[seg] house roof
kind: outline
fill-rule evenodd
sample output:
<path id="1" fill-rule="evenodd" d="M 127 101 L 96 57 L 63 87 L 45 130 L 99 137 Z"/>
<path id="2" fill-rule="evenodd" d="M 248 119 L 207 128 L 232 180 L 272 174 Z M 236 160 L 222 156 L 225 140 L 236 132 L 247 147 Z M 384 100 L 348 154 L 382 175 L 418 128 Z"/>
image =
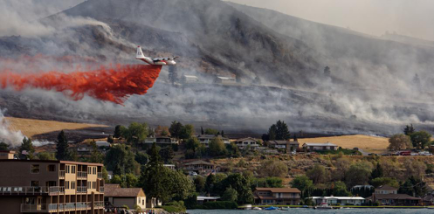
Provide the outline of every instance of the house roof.
<path id="1" fill-rule="evenodd" d="M 96 145 L 99 147 L 103 147 L 102 146 L 106 147 L 110 147 L 110 143 L 109 143 L 106 141 L 96 141 Z"/>
<path id="2" fill-rule="evenodd" d="M 387 185 L 382 185 L 384 186 L 381 186 L 375 189 L 378 190 L 385 190 L 394 191 L 398 189 Z"/>
<path id="3" fill-rule="evenodd" d="M 306 146 L 304 145 L 309 146 L 333 146 L 337 147 L 337 145 L 329 142 L 325 142 L 327 143 L 304 143 L 303 146 Z"/>
<path id="4" fill-rule="evenodd" d="M 272 140 L 268 142 L 271 144 L 281 145 L 285 145 L 289 143 L 291 145 L 299 145 L 298 141 L 293 141 L 277 140 Z"/>
<path id="5" fill-rule="evenodd" d="M 257 186 L 256 191 L 270 191 L 274 193 L 301 193 L 301 191 L 296 188 L 262 188 L 258 187 Z"/>
<path id="6" fill-rule="evenodd" d="M 256 141 L 256 139 L 251 137 L 246 137 L 248 138 L 243 138 L 235 140 L 235 141 L 239 142 L 237 141 Z"/>
<path id="7" fill-rule="evenodd" d="M 218 197 L 206 196 L 197 196 L 197 201 L 210 200 L 218 200 L 221 198 L 217 196 Z"/>
<path id="8" fill-rule="evenodd" d="M 195 165 L 199 164 L 204 165 L 212 165 L 213 167 L 214 163 L 213 165 L 212 163 L 201 160 L 196 160 L 198 161 L 194 161 L 187 163 L 183 164 L 186 165 Z"/>
<path id="9" fill-rule="evenodd" d="M 370 197 L 375 198 L 375 200 L 389 199 L 398 200 L 420 200 L 421 198 L 411 196 L 404 194 L 375 194 L 375 193 Z"/>
<path id="10" fill-rule="evenodd" d="M 146 196 L 141 188 L 121 188 L 119 184 L 105 184 L 105 188 L 104 195 L 106 197 L 112 197 L 129 198 L 131 197 Z"/>

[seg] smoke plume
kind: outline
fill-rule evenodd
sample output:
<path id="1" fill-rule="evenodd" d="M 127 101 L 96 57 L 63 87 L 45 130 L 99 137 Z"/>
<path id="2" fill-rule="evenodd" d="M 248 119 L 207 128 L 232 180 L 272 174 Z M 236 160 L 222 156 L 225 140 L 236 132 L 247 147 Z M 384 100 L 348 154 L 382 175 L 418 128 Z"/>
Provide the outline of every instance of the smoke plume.
<path id="1" fill-rule="evenodd" d="M 81 70 L 68 73 L 64 73 L 60 71 L 54 70 L 46 72 L 40 72 L 36 73 L 32 72 L 18 73 L 8 69 L 8 68 L 0 70 L 0 84 L 3 89 L 10 87 L 18 91 L 28 88 L 34 88 L 48 90 L 53 90 L 61 92 L 75 100 L 81 100 L 86 95 L 100 100 L 112 102 L 118 104 L 123 104 L 127 97 L 134 94 L 141 95 L 146 94 L 149 88 L 151 88 L 158 77 L 161 70 L 161 66 L 134 65 L 116 65 L 111 67 L 102 66 L 96 70 L 86 71 Z"/>

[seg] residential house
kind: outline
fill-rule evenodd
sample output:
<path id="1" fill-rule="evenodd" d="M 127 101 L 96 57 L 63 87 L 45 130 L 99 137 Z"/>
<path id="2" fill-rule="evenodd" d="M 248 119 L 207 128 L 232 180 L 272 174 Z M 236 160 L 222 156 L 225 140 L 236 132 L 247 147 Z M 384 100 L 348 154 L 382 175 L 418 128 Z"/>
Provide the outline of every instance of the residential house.
<path id="1" fill-rule="evenodd" d="M 370 200 L 372 202 L 376 202 L 382 204 L 380 205 L 402 206 L 414 206 L 422 204 L 422 199 L 417 197 L 410 196 L 405 194 L 398 194 L 398 190 L 399 189 L 385 185 L 377 188 L 375 190 L 371 197 L 366 198 L 366 200 Z"/>
<path id="2" fill-rule="evenodd" d="M 220 197 L 216 196 L 218 197 L 212 196 L 197 196 L 197 203 L 201 205 L 207 202 L 212 202 L 219 201 L 220 199 Z"/>
<path id="3" fill-rule="evenodd" d="M 214 83 L 227 84 L 232 84 L 236 83 L 236 79 L 232 77 L 229 77 L 217 76 L 214 81 L 216 82 Z"/>
<path id="4" fill-rule="evenodd" d="M 229 139 L 221 136 L 222 135 L 217 136 L 213 135 L 198 135 L 198 137 L 197 137 L 200 142 L 200 143 L 205 144 L 206 147 L 208 147 L 210 142 L 215 138 L 218 137 L 222 140 L 224 144 L 230 144 L 230 143 Z"/>
<path id="5" fill-rule="evenodd" d="M 15 151 L 0 151 L 0 160 L 7 159 L 14 159 Z"/>
<path id="6" fill-rule="evenodd" d="M 176 166 L 173 164 L 164 164 L 162 165 L 172 170 L 176 170 Z"/>
<path id="7" fill-rule="evenodd" d="M 303 144 L 303 148 L 308 151 L 322 151 L 333 150 L 337 150 L 338 148 L 338 146 L 329 142 L 325 143 L 305 143 Z"/>
<path id="8" fill-rule="evenodd" d="M 250 148 L 254 150 L 255 149 L 258 147 L 260 147 L 260 145 L 255 138 L 247 137 L 249 138 L 244 138 L 236 140 L 235 141 L 235 145 L 236 143 L 237 147 L 241 149 Z"/>
<path id="9" fill-rule="evenodd" d="M 217 172 L 220 169 L 214 164 L 201 160 L 194 160 L 190 162 L 188 162 L 183 164 L 185 170 L 189 171 L 193 171 L 201 173 Z"/>
<path id="10" fill-rule="evenodd" d="M 86 143 L 81 143 L 76 146 L 76 150 L 78 154 L 83 155 L 89 155 L 92 151 L 92 146 L 90 144 Z"/>
<path id="11" fill-rule="evenodd" d="M 320 197 L 314 196 L 316 197 L 310 197 L 314 204 L 318 205 L 324 202 L 330 205 L 336 206 L 337 205 L 354 205 L 359 206 L 365 203 L 365 199 L 362 197 L 352 197 L 332 196 L 318 196 Z"/>
<path id="12" fill-rule="evenodd" d="M 144 143 L 147 144 L 151 144 L 156 143 L 158 146 L 158 144 L 163 145 L 175 145 L 173 144 L 179 145 L 179 141 L 177 139 L 168 137 L 149 137 L 145 139 Z"/>
<path id="13" fill-rule="evenodd" d="M 2 214 L 37 213 L 57 213 L 80 214 L 84 213 L 89 214 L 104 214 L 104 181 L 102 175 L 102 171 L 103 165 L 98 163 L 90 163 L 67 161 L 35 160 L 2 159 L 0 162 L 0 205 Z"/>
<path id="14" fill-rule="evenodd" d="M 270 140 L 268 143 L 268 145 L 269 147 L 279 149 L 283 149 L 288 153 L 295 151 L 299 148 L 299 144 L 298 141 L 274 140 Z"/>
<path id="15" fill-rule="evenodd" d="M 114 207 L 123 207 L 121 206 L 126 205 L 131 209 L 133 209 L 138 206 L 139 207 L 143 210 L 147 209 L 146 208 L 146 196 L 142 189 L 143 188 L 121 188 L 119 184 L 106 184 L 105 186 L 104 201 L 108 204 L 107 208 Z"/>
<path id="16" fill-rule="evenodd" d="M 108 151 L 111 145 L 109 142 L 105 141 L 96 141 L 96 143 L 97 147 L 100 152 L 104 152 Z"/>
<path id="17" fill-rule="evenodd" d="M 181 79 L 182 83 L 194 83 L 199 82 L 199 78 L 197 76 L 191 75 L 183 75 Z"/>
<path id="18" fill-rule="evenodd" d="M 254 192 L 254 194 L 255 204 L 266 205 L 298 205 L 300 202 L 300 197 L 301 191 L 295 188 L 257 188 Z"/>

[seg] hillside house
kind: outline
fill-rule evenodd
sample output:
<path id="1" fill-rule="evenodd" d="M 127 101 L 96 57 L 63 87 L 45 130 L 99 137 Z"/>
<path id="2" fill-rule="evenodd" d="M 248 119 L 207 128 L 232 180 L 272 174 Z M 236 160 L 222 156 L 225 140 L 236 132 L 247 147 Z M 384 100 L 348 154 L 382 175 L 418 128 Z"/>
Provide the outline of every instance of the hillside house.
<path id="1" fill-rule="evenodd" d="M 288 153 L 294 151 L 296 151 L 299 147 L 299 145 L 298 141 L 294 141 L 278 140 L 272 140 L 268 142 L 268 146 L 272 148 L 280 149 L 284 149 Z"/>
<path id="2" fill-rule="evenodd" d="M 329 142 L 325 143 L 305 143 L 303 144 L 303 148 L 308 151 L 322 151 L 333 150 L 337 150 L 338 148 L 338 146 Z"/>
<path id="3" fill-rule="evenodd" d="M 146 196 L 142 189 L 140 188 L 121 188 L 119 184 L 106 184 L 105 186 L 104 199 L 105 203 L 110 205 L 107 207 L 121 207 L 126 204 L 129 208 L 134 209 L 134 207 L 139 206 L 142 210 L 146 209 Z"/>
<path id="4" fill-rule="evenodd" d="M 214 81 L 215 83 L 226 84 L 234 84 L 236 83 L 236 79 L 232 77 L 229 77 L 217 76 Z"/>
<path id="5" fill-rule="evenodd" d="M 295 188 L 257 188 L 254 192 L 254 194 L 255 204 L 266 205 L 298 205 L 300 202 L 301 191 Z"/>
<path id="6" fill-rule="evenodd" d="M 182 83 L 194 83 L 199 82 L 199 78 L 197 76 L 191 75 L 183 75 L 181 78 Z"/>
<path id="7" fill-rule="evenodd" d="M 393 187 L 391 187 L 387 185 L 382 185 L 384 186 L 381 186 L 377 188 L 376 188 L 374 193 L 377 194 L 396 194 L 398 193 L 398 189 Z"/>
<path id="8" fill-rule="evenodd" d="M 14 159 L 15 151 L 0 151 L 0 160 L 3 159 Z"/>
<path id="9" fill-rule="evenodd" d="M 205 144 L 206 147 L 208 147 L 208 146 L 211 141 L 212 140 L 217 137 L 218 137 L 222 140 L 224 144 L 230 144 L 230 143 L 229 139 L 221 136 L 222 135 L 217 136 L 213 135 L 198 135 L 198 137 L 197 137 L 200 142 L 200 143 Z"/>
<path id="10" fill-rule="evenodd" d="M 319 205 L 324 202 L 328 204 L 333 206 L 340 205 L 344 206 L 347 205 L 354 205 L 359 206 L 365 203 L 365 198 L 361 197 L 344 197 L 338 196 L 340 197 L 334 196 L 318 196 L 320 197 L 314 196 L 314 197 L 310 197 L 314 204 Z"/>
<path id="11" fill-rule="evenodd" d="M 158 145 L 172 145 L 174 144 L 179 145 L 179 141 L 177 139 L 168 137 L 149 137 L 145 139 L 144 143 L 147 144 L 151 144 L 156 143 Z"/>
<path id="12" fill-rule="evenodd" d="M 183 164 L 184 169 L 188 171 L 193 171 L 201 173 L 217 172 L 218 171 L 218 167 L 216 167 L 216 165 L 206 161 L 200 160 L 193 160 L 195 161 L 188 162 Z"/>
<path id="13" fill-rule="evenodd" d="M 255 138 L 247 137 L 249 138 L 244 138 L 236 140 L 235 139 L 235 144 L 236 144 L 238 148 L 243 149 L 250 147 L 251 149 L 255 149 L 260 146 L 260 145 Z"/>

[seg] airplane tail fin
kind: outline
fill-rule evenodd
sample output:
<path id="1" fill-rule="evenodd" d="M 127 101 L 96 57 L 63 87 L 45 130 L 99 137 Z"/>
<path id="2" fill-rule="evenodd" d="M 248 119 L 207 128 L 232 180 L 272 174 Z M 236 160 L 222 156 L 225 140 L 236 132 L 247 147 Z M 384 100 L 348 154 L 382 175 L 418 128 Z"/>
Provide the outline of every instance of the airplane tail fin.
<path id="1" fill-rule="evenodd" d="M 138 46 L 137 49 L 136 57 L 137 59 L 141 59 L 145 58 L 145 57 L 140 46 Z"/>

